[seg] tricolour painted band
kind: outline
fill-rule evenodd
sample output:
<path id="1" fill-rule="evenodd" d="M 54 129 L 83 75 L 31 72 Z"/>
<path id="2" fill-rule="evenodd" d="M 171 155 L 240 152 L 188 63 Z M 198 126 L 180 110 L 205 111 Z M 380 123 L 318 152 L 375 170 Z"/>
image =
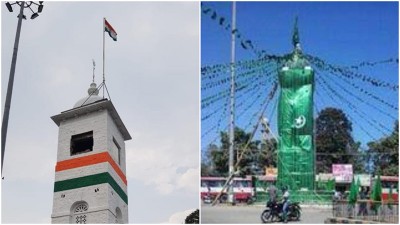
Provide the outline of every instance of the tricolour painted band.
<path id="1" fill-rule="evenodd" d="M 85 187 L 93 185 L 101 184 L 106 183 L 110 184 L 110 185 L 126 204 L 128 204 L 128 199 L 127 195 L 123 190 L 117 183 L 109 173 L 105 172 L 105 173 L 96 174 L 82 177 L 76 178 L 60 181 L 55 182 L 54 187 L 54 192 L 58 192 L 73 189 Z"/>
<path id="2" fill-rule="evenodd" d="M 110 164 L 125 184 L 127 185 L 127 181 L 126 177 L 119 167 L 112 158 L 108 152 L 102 152 L 100 153 L 94 154 L 77 158 L 71 159 L 66 160 L 57 162 L 55 170 L 56 172 L 75 168 L 92 165 L 95 164 L 106 162 L 110 163 Z"/>

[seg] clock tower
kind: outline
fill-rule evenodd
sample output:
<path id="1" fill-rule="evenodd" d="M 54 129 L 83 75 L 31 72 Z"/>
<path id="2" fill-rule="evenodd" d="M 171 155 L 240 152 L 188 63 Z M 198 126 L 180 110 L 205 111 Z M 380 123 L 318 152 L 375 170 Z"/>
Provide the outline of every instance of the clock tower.
<path id="1" fill-rule="evenodd" d="M 98 95 L 99 90 L 93 82 L 88 90 L 88 95 L 77 102 L 73 108 L 51 117 L 59 128 L 57 156 L 57 163 L 55 167 L 55 177 L 53 203 L 51 219 L 52 223 L 128 223 L 128 198 L 126 172 L 126 162 L 125 141 L 130 140 L 131 137 L 111 101 Z"/>

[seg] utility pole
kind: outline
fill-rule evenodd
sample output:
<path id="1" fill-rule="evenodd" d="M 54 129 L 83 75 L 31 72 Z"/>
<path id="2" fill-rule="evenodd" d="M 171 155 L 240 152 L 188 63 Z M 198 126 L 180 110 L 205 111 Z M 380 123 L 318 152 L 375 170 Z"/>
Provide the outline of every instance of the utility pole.
<path id="1" fill-rule="evenodd" d="M 236 30 L 236 3 L 234 0 L 232 3 L 232 15 L 231 48 L 231 81 L 230 104 L 230 128 L 229 143 L 230 141 L 229 148 L 229 174 L 230 176 L 235 173 L 234 168 L 234 140 L 235 118 L 235 64 L 235 41 L 236 35 L 234 31 Z M 228 203 L 234 204 L 233 180 L 233 179 L 229 180 L 228 193 Z"/>

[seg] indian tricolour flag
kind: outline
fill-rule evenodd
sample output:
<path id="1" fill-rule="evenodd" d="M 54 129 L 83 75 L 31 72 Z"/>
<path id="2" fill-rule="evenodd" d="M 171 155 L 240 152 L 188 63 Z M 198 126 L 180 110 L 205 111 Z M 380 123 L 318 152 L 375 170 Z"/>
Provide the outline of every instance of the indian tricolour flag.
<path id="1" fill-rule="evenodd" d="M 117 41 L 117 34 L 115 30 L 113 28 L 108 22 L 105 18 L 104 20 L 104 31 L 107 32 L 108 32 L 109 36 L 115 41 Z"/>

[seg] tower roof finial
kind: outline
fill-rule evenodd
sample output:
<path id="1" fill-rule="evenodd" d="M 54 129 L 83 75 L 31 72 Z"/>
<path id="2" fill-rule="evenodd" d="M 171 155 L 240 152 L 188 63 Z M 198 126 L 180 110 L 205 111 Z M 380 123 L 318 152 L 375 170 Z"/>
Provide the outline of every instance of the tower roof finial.
<path id="1" fill-rule="evenodd" d="M 93 63 L 93 79 L 92 83 L 96 82 L 95 81 L 95 67 L 96 65 L 94 59 L 92 59 Z"/>
<path id="2" fill-rule="evenodd" d="M 295 22 L 293 31 L 292 42 L 293 45 L 296 49 L 297 44 L 300 44 L 300 41 L 298 28 L 297 21 L 298 23 L 298 18 L 296 15 L 295 20 Z"/>
<path id="3" fill-rule="evenodd" d="M 99 92 L 98 88 L 95 86 L 97 86 L 96 83 L 92 82 L 94 83 L 91 83 L 89 88 L 88 91 L 89 96 L 94 95 L 96 95 L 97 96 Z"/>

